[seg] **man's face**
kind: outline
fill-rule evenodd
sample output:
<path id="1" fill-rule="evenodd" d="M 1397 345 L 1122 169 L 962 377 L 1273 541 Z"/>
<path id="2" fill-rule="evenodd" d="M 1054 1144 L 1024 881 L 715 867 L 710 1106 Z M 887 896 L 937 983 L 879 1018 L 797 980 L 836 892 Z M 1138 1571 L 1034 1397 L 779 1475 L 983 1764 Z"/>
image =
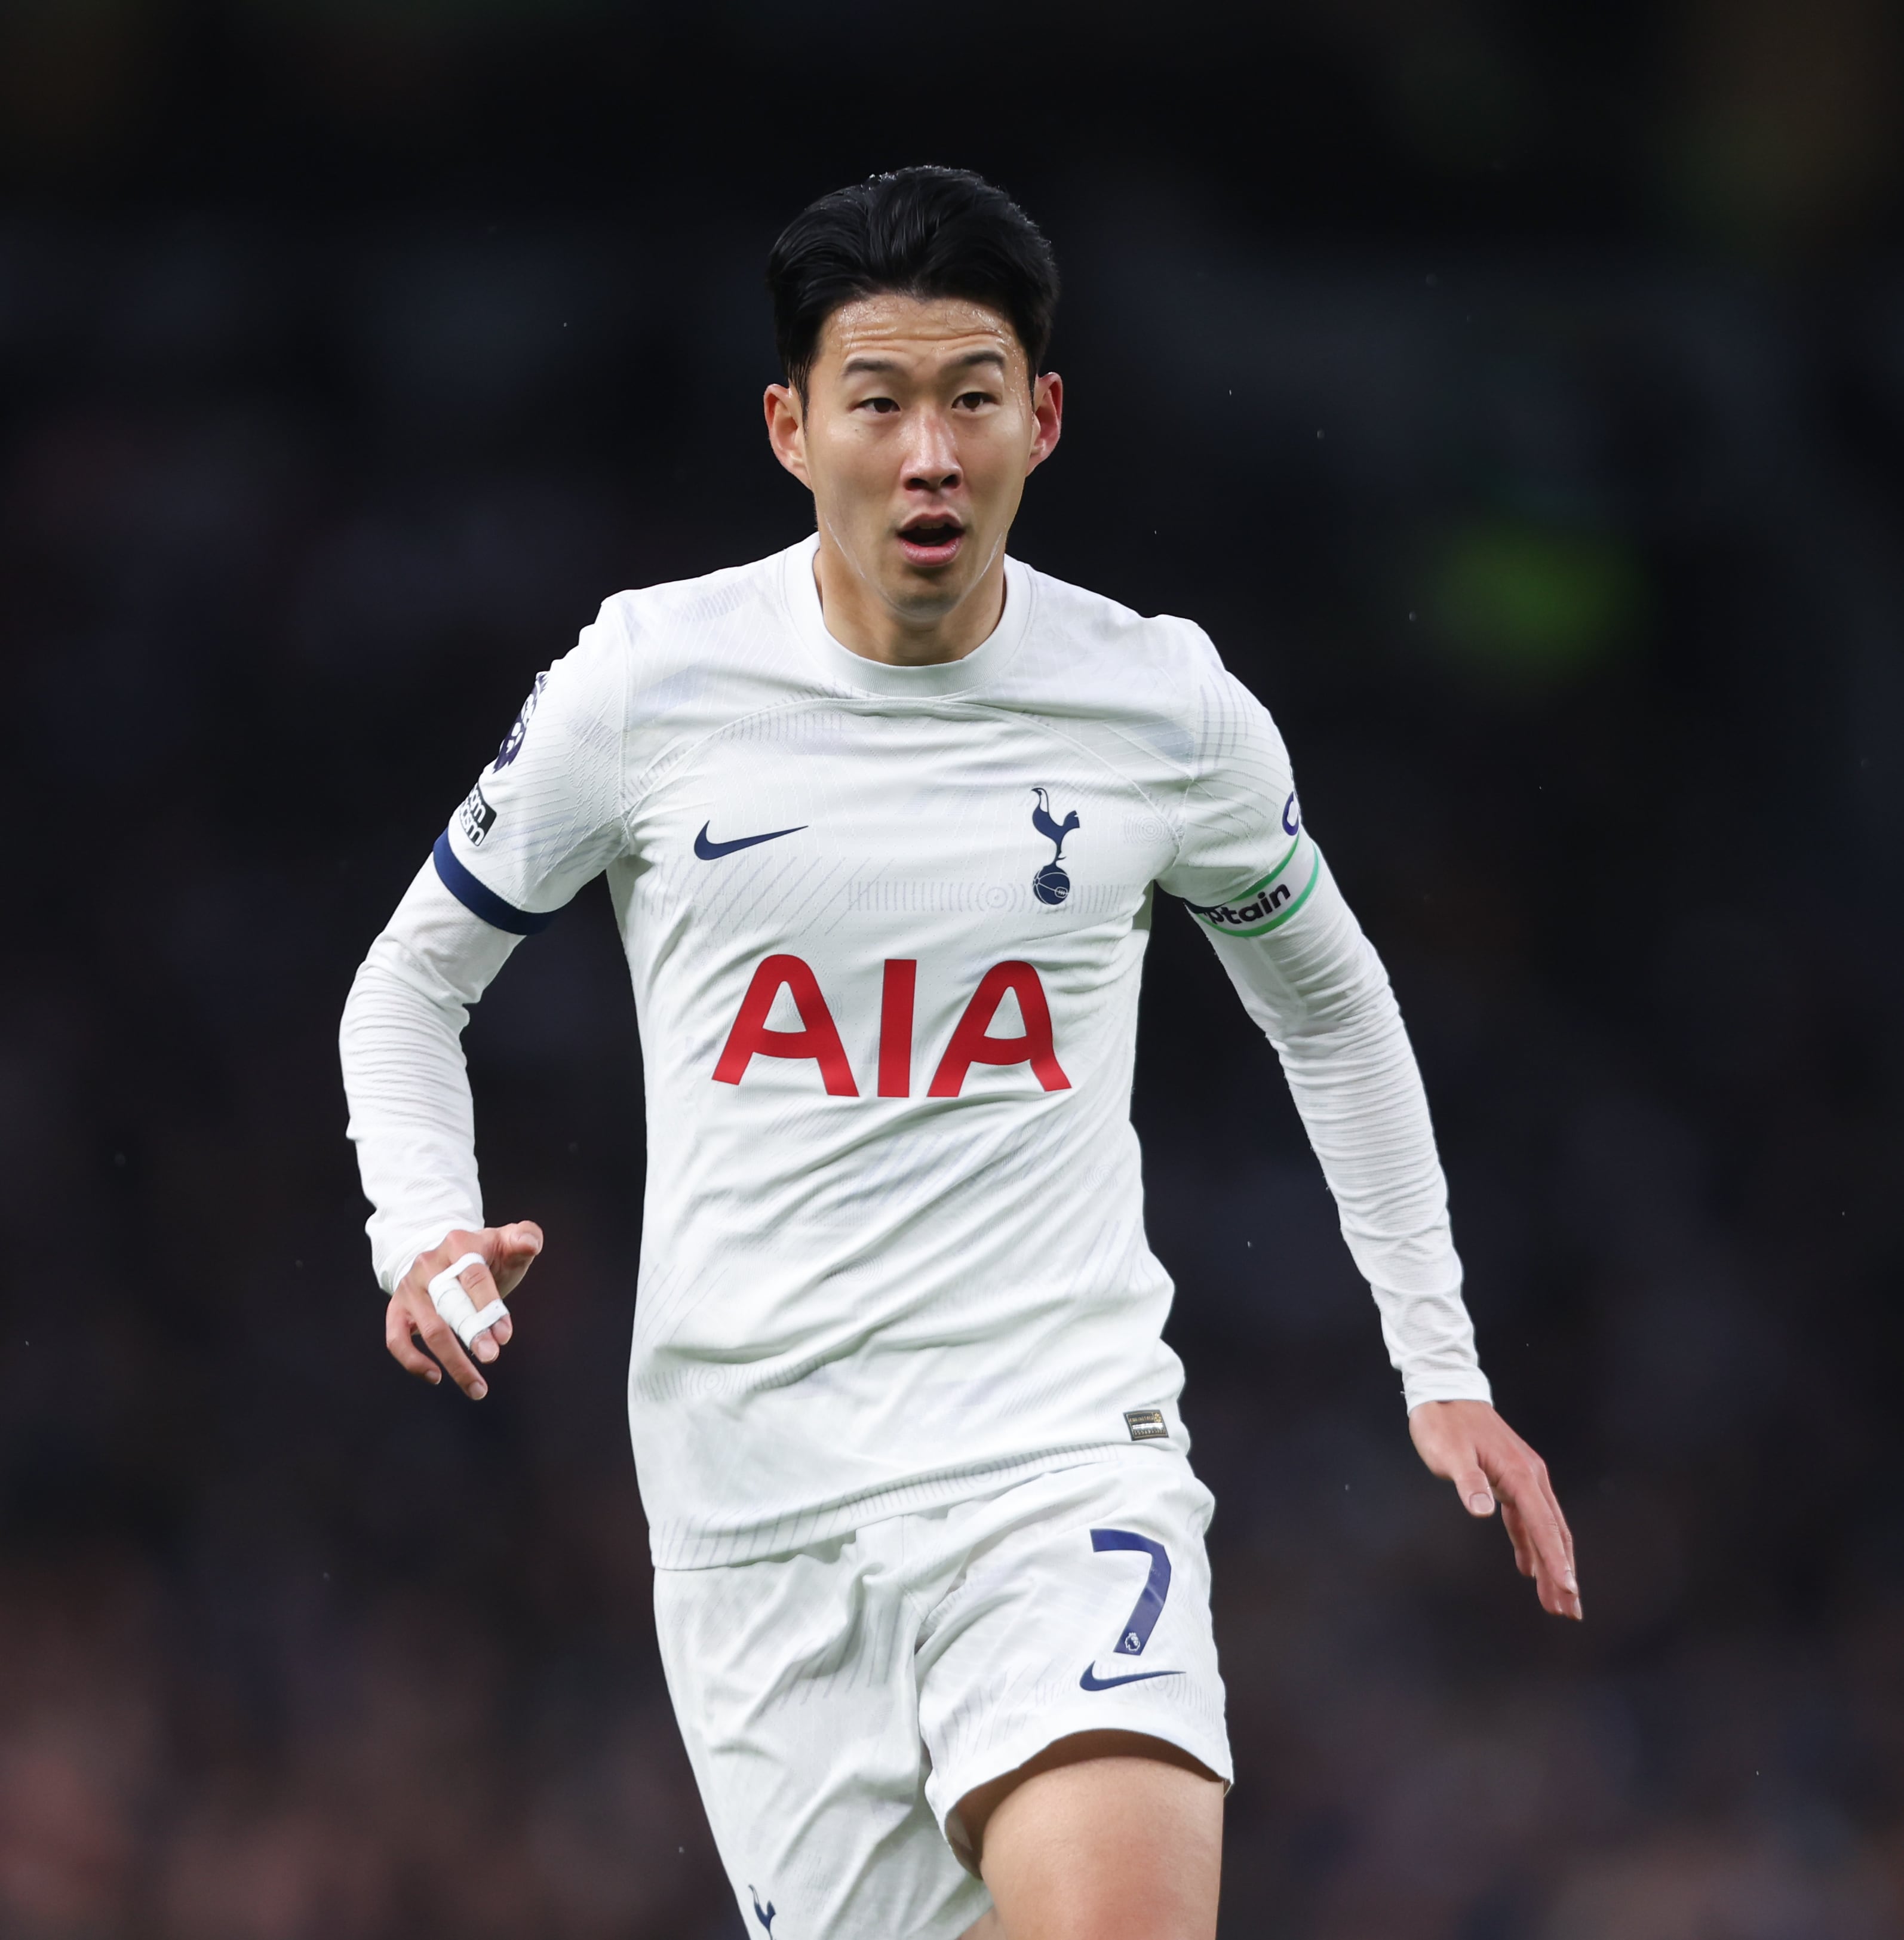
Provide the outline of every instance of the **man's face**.
<path id="1" fill-rule="evenodd" d="M 766 399 L 770 434 L 780 460 L 813 490 L 820 532 L 863 584 L 903 624 L 929 627 L 960 606 L 1001 555 L 1029 473 L 1057 444 L 1061 413 L 1060 380 L 1049 374 L 1032 380 L 1024 349 L 1005 318 L 985 306 L 958 299 L 925 300 L 885 292 L 844 304 L 826 320 L 804 401 L 786 386 L 772 386 Z"/>

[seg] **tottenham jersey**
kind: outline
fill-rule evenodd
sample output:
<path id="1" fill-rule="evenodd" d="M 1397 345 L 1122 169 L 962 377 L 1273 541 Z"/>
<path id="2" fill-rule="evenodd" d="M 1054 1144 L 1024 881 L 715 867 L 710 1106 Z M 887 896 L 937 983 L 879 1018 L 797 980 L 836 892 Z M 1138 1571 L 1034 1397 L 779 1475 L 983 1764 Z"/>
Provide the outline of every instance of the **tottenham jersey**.
<path id="1" fill-rule="evenodd" d="M 774 1553 L 1132 1441 L 1182 1450 L 1181 1365 L 1161 1338 L 1172 1283 L 1145 1241 L 1139 1147 L 1129 1116 L 1140 977 L 1157 887 L 1185 900 L 1225 950 L 1249 956 L 1271 1033 L 1331 923 L 1311 908 L 1341 904 L 1303 821 L 1283 745 L 1269 717 L 1188 623 L 1138 615 L 1010 561 L 999 626 L 964 659 L 917 668 L 871 662 L 833 640 L 822 618 L 810 541 L 758 564 L 617 596 L 542 678 L 453 819 L 385 942 L 386 967 L 440 1004 L 473 999 L 512 939 L 540 930 L 588 880 L 605 872 L 633 979 L 646 1081 L 648 1167 L 628 1402 L 657 1562 L 681 1567 Z M 1417 1144 L 1350 1237 L 1367 1270 L 1439 1314 L 1442 1385 L 1481 1394 L 1423 1111 Z M 450 1224 L 481 1222 L 461 1124 L 449 1128 L 442 1164 L 379 1130 L 374 1058 L 359 1048 L 352 1101 L 386 1284 Z M 1420 1094 L 1403 1039 L 1402 1118 Z M 1374 960 L 1349 921 L 1359 976 Z"/>

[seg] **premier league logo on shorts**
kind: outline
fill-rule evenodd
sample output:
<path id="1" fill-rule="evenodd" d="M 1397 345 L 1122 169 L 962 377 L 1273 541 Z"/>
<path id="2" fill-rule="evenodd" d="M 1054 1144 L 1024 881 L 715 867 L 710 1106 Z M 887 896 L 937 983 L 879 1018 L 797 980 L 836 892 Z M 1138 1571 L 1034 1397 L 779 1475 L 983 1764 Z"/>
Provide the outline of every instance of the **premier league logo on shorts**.
<path id="1" fill-rule="evenodd" d="M 1048 792 L 1043 786 L 1035 786 L 1033 791 L 1038 798 L 1038 805 L 1033 812 L 1032 822 L 1037 833 L 1054 843 L 1054 859 L 1038 871 L 1033 879 L 1033 892 L 1042 903 L 1051 907 L 1063 903 L 1071 888 L 1069 877 L 1062 867 L 1063 840 L 1082 824 L 1076 809 L 1068 811 L 1061 825 L 1051 813 Z"/>

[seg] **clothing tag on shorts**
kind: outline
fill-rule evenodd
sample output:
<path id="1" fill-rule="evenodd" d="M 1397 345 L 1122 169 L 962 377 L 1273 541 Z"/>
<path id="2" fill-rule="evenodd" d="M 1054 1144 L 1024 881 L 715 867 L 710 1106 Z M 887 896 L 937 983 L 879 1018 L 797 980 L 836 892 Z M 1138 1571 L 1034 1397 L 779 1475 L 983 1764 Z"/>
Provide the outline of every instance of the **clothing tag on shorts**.
<path id="1" fill-rule="evenodd" d="M 1167 1438 L 1169 1432 L 1161 1411 L 1152 1409 L 1126 1411 L 1124 1416 L 1131 1439 L 1138 1441 Z"/>

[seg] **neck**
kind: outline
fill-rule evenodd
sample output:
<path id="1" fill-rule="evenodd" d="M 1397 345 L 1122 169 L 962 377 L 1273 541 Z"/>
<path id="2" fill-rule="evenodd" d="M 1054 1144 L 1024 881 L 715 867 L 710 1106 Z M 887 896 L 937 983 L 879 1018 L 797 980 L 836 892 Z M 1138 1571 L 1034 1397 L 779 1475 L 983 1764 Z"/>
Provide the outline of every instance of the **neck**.
<path id="1" fill-rule="evenodd" d="M 894 607 L 838 547 L 822 526 L 814 565 L 816 581 L 827 630 L 840 644 L 868 660 L 899 666 L 924 666 L 959 660 L 975 650 L 995 630 L 1003 613 L 1006 589 L 1002 544 L 977 579 L 954 605 L 910 612 Z"/>

